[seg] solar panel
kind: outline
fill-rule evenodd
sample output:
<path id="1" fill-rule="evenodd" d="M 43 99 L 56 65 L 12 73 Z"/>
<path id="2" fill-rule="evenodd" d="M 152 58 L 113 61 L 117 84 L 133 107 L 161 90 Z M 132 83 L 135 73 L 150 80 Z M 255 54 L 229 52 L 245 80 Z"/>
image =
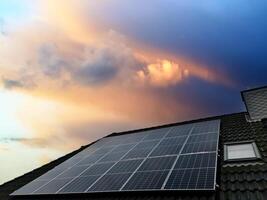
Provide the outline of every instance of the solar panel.
<path id="1" fill-rule="evenodd" d="M 19 195 L 69 193 L 85 193 L 115 191 L 156 190 L 215 190 L 215 184 L 219 131 L 220 120 L 213 120 L 181 125 L 174 125 L 170 127 L 138 132 L 135 133 L 103 138 L 87 148 L 30 183 L 16 191 L 11 195 Z"/>

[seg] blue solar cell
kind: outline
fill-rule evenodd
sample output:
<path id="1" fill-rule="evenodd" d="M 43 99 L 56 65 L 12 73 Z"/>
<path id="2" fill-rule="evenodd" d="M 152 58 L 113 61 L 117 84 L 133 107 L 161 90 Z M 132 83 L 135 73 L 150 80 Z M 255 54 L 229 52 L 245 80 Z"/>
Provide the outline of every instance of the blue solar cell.
<path id="1" fill-rule="evenodd" d="M 147 157 L 150 152 L 151 152 L 152 148 L 145 148 L 141 149 L 137 149 L 129 151 L 123 158 L 123 160 L 128 159 L 139 158 L 143 158 Z"/>
<path id="2" fill-rule="evenodd" d="M 126 160 L 120 161 L 108 171 L 109 175 L 111 173 L 121 173 L 130 172 L 134 172 L 141 163 L 144 160 L 142 159 L 137 159 L 133 160 Z"/>
<path id="3" fill-rule="evenodd" d="M 36 179 L 41 180 L 50 180 L 64 172 L 66 169 L 67 168 L 55 168 L 51 170 L 46 173 L 38 178 Z"/>
<path id="4" fill-rule="evenodd" d="M 136 144 L 137 143 L 133 143 L 133 144 L 120 145 L 115 147 L 112 151 L 113 152 L 128 151 L 133 148 Z"/>
<path id="5" fill-rule="evenodd" d="M 102 154 L 98 154 L 94 155 L 91 155 L 85 158 L 76 164 L 79 165 L 90 165 L 94 163 L 100 159 L 105 155 Z"/>
<path id="6" fill-rule="evenodd" d="M 150 130 L 146 137 L 142 140 L 144 141 L 151 140 L 160 139 L 164 137 L 170 129 L 171 128 L 160 128 L 162 129 L 158 129 Z"/>
<path id="7" fill-rule="evenodd" d="M 130 179 L 127 183 L 122 189 L 123 190 L 136 190 L 157 189 L 161 189 L 162 186 L 168 174 L 168 171 L 154 171 L 150 172 L 136 172 Z"/>
<path id="8" fill-rule="evenodd" d="M 106 172 L 111 167 L 116 163 L 113 162 L 108 162 L 110 163 L 106 163 L 96 164 L 91 166 L 82 173 L 81 176 L 99 175 L 100 175 Z"/>
<path id="9" fill-rule="evenodd" d="M 187 143 L 184 147 L 182 153 L 183 154 L 190 153 L 207 152 L 216 151 L 217 149 L 217 141 L 212 141 L 210 142 L 191 143 Z"/>
<path id="10" fill-rule="evenodd" d="M 100 176 L 100 175 L 96 176 L 93 176 L 79 177 L 75 179 L 69 183 L 65 185 L 62 189 L 57 192 L 60 193 L 82 193 L 86 191 Z"/>
<path id="11" fill-rule="evenodd" d="M 216 153 L 204 153 L 200 154 L 193 154 L 183 155 L 179 156 L 179 157 L 174 167 L 174 169 L 192 168 L 199 168 L 214 167 L 216 164 Z"/>
<path id="12" fill-rule="evenodd" d="M 46 194 L 55 193 L 65 185 L 72 180 L 70 179 L 72 178 L 68 178 L 66 179 L 55 179 L 49 182 L 45 185 L 40 188 L 33 193 L 35 194 Z"/>
<path id="13" fill-rule="evenodd" d="M 36 181 L 33 181 L 27 184 L 19 189 L 12 194 L 17 195 L 24 195 L 33 193 L 33 192 L 42 186 L 48 183 L 48 181 L 44 180 L 39 180 L 41 181 L 34 180 Z"/>
<path id="14" fill-rule="evenodd" d="M 181 152 L 182 145 L 173 145 L 171 146 L 160 146 L 156 147 L 150 155 L 151 156 L 156 156 L 171 155 L 179 154 L 180 150 Z"/>
<path id="15" fill-rule="evenodd" d="M 168 157 L 162 157 L 150 158 L 146 159 L 144 163 L 142 164 L 138 170 L 139 171 L 147 171 L 158 170 L 162 170 L 171 169 L 172 166 L 176 158 L 176 156 L 170 156 Z"/>
<path id="16" fill-rule="evenodd" d="M 195 135 L 191 135 L 188 140 L 187 143 L 195 143 L 204 142 L 213 141 L 217 141 L 218 133 L 208 133 L 206 134 L 201 134 Z"/>
<path id="17" fill-rule="evenodd" d="M 89 191 L 117 191 L 122 187 L 126 180 L 130 177 L 131 173 L 125 173 L 121 174 L 107 174 L 105 175 L 101 178 L 90 188 L 89 187 Z"/>
<path id="18" fill-rule="evenodd" d="M 75 166 L 71 168 L 70 168 L 62 173 L 58 176 L 56 177 L 59 178 L 68 178 L 75 177 L 81 174 L 84 170 L 88 168 L 88 166 Z"/>
<path id="19" fill-rule="evenodd" d="M 166 136 L 166 138 L 172 137 L 187 136 L 192 128 L 193 127 L 191 124 L 189 125 L 175 126 L 171 128 L 171 129 Z"/>
<path id="20" fill-rule="evenodd" d="M 112 152 L 107 154 L 102 158 L 98 161 L 98 163 L 103 162 L 119 161 L 127 152 L 123 151 L 119 151 L 121 152 Z"/>

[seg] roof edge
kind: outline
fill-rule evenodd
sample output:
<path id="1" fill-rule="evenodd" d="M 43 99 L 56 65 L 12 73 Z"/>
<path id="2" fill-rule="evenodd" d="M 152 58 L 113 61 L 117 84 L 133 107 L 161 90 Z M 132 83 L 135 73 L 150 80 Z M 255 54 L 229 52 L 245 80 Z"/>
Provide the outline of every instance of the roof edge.
<path id="1" fill-rule="evenodd" d="M 163 124 L 158 126 L 153 126 L 144 128 L 136 129 L 129 130 L 120 132 L 114 132 L 102 138 L 112 137 L 113 136 L 117 136 L 125 134 L 129 134 L 137 132 L 146 131 L 155 129 L 168 127 L 172 126 L 179 125 L 187 124 L 200 122 L 209 120 L 213 120 L 220 119 L 222 117 L 223 117 L 236 114 L 245 114 L 248 112 L 243 111 L 242 112 L 232 113 L 228 113 L 220 115 L 211 116 L 200 118 L 195 119 L 186 121 L 176 122 L 171 123 L 167 124 Z"/>

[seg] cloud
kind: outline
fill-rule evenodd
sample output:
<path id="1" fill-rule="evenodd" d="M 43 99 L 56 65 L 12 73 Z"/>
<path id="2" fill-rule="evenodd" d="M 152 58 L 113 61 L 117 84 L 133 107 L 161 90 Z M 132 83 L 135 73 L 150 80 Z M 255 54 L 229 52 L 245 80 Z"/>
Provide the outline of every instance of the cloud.
<path id="1" fill-rule="evenodd" d="M 23 83 L 17 80 L 8 79 L 2 78 L 3 87 L 6 89 L 10 89 L 8 90 L 16 88 L 20 88 L 24 87 Z"/>
<path id="2" fill-rule="evenodd" d="M 49 143 L 47 139 L 39 138 L 34 138 L 18 137 L 6 137 L 4 138 L 0 138 L 0 143 L 11 143 L 15 142 L 23 144 L 29 146 L 34 147 L 43 148 L 50 145 L 48 145 Z"/>
<path id="3" fill-rule="evenodd" d="M 38 19 L 43 19 L 38 23 L 33 23 L 14 32 L 4 40 L 5 44 L 0 50 L 1 60 L 7 62 L 6 66 L 15 66 L 14 68 L 1 71 L 6 80 L 13 80 L 6 89 L 18 89 L 26 95 L 32 97 L 31 101 L 26 102 L 21 110 L 17 111 L 18 117 L 29 132 L 29 137 L 38 139 L 19 141 L 22 143 L 34 146 L 69 149 L 76 145 L 84 143 L 84 140 L 93 140 L 118 127 L 131 128 L 133 123 L 137 124 L 136 128 L 161 123 L 173 122 L 190 118 L 204 112 L 206 107 L 198 106 L 195 101 L 186 99 L 185 92 L 181 92 L 180 87 L 187 87 L 187 91 L 199 86 L 195 82 L 191 84 L 192 80 L 201 81 L 213 85 L 221 85 L 229 87 L 229 77 L 225 74 L 212 69 L 212 67 L 203 66 L 179 55 L 171 56 L 167 53 L 154 54 L 154 50 L 149 51 L 140 41 L 133 45 L 134 41 L 115 30 L 109 28 L 103 29 L 92 25 L 79 9 L 74 1 L 54 4 L 51 0 L 47 6 L 45 0 L 44 5 L 45 15 L 42 11 Z M 62 5 L 63 9 L 57 9 Z M 28 112 L 29 108 L 33 112 Z M 71 137 L 73 142 L 69 142 Z"/>
<path id="4" fill-rule="evenodd" d="M 183 68 L 179 66 L 179 64 L 166 60 L 160 60 L 156 63 L 148 64 L 146 68 L 142 70 L 137 71 L 137 78 L 142 82 L 147 82 L 152 85 L 160 87 L 165 87 L 170 85 L 174 85 L 185 79 L 186 79 L 189 74 L 189 73 L 188 69 Z"/>
<path id="5" fill-rule="evenodd" d="M 42 70 L 45 75 L 50 76 L 54 78 L 56 78 L 60 77 L 61 74 L 63 69 L 66 68 L 67 68 L 68 64 L 58 55 L 58 49 L 56 45 L 52 43 L 48 43 L 41 46 L 38 53 L 39 55 L 39 59 L 38 61 Z"/>

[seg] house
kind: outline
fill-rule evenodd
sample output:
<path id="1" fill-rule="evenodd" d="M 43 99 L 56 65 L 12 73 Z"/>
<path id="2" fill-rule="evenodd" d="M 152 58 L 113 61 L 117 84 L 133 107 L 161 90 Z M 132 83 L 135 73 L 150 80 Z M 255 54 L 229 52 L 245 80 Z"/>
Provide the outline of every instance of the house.
<path id="1" fill-rule="evenodd" d="M 84 146 L 77 150 L 0 186 L 0 200 L 10 199 L 15 200 L 23 199 L 28 200 L 59 200 L 68 199 L 72 200 L 109 199 L 133 200 L 138 199 L 163 199 L 170 200 L 174 199 L 185 200 L 224 199 L 248 200 L 252 199 L 263 200 L 267 198 L 267 86 L 241 92 L 247 111 L 166 125 L 111 134 L 91 144 Z"/>

